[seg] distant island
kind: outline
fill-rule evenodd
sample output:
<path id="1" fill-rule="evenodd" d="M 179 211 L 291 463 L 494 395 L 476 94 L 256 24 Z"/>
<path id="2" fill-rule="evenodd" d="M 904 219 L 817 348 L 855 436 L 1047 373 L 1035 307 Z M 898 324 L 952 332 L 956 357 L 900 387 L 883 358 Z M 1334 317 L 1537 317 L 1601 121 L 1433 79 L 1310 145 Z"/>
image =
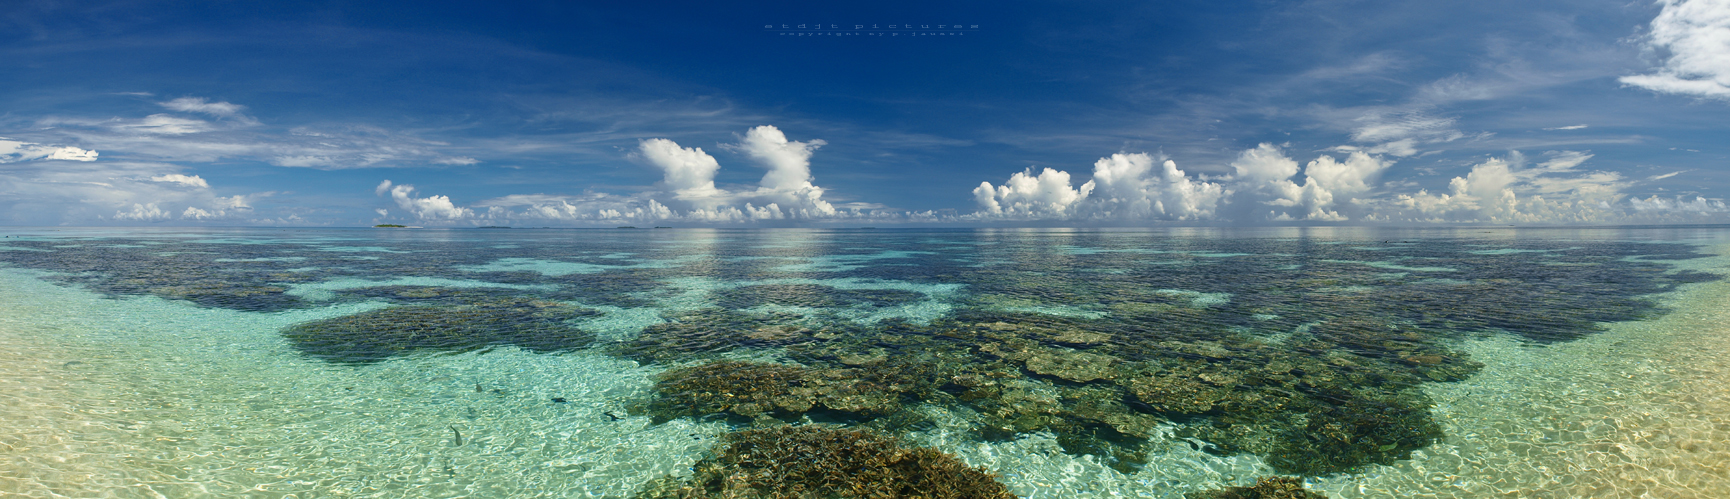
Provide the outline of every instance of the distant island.
<path id="1" fill-rule="evenodd" d="M 621 229 L 634 229 L 637 227 L 633 226 L 619 226 L 616 228 Z"/>
<path id="2" fill-rule="evenodd" d="M 478 229 L 508 229 L 512 227 L 506 226 L 479 226 Z"/>
<path id="3" fill-rule="evenodd" d="M 376 228 L 407 228 L 407 226 L 398 224 L 379 224 L 374 226 Z"/>

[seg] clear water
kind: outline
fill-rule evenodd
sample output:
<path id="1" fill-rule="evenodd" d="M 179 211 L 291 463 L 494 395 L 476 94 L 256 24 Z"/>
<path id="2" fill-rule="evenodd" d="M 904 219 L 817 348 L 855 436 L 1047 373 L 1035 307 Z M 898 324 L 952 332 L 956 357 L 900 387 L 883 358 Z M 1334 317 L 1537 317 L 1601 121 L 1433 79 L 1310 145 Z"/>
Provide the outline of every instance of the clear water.
<path id="1" fill-rule="evenodd" d="M 1730 228 L 1598 229 L 1272 229 L 873 231 L 811 230 L 0 230 L 0 494 L 47 497 L 630 497 L 653 478 L 688 475 L 726 433 L 754 425 L 816 421 L 876 428 L 989 469 L 1022 497 L 1175 497 L 1277 474 L 1302 474 L 1311 488 L 1339 497 L 1725 497 L 1730 490 L 1730 283 Z M 682 369 L 726 361 L 772 363 L 863 375 L 883 365 L 936 380 L 901 392 L 884 412 L 782 411 L 756 418 L 734 412 L 672 415 L 658 411 L 672 395 L 656 384 Z M 1161 397 L 1190 388 L 1213 400 L 1208 409 Z M 990 391 L 951 381 L 982 373 L 998 376 Z M 1322 456 L 1302 444 L 1349 432 Z M 1083 401 L 1116 400 L 1103 410 Z"/>

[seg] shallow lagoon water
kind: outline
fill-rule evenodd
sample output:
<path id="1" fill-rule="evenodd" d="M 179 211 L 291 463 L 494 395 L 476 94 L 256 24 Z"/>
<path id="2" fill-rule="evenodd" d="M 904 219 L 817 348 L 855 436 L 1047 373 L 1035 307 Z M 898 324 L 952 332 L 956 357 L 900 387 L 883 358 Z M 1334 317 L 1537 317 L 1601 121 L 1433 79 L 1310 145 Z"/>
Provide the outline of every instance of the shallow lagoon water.
<path id="1" fill-rule="evenodd" d="M 1363 462 L 1305 477 L 1310 487 L 1341 498 L 1423 494 L 1438 497 L 1722 497 L 1730 493 L 1730 349 L 1730 285 L 1713 277 L 1730 271 L 1724 228 L 1603 229 L 1020 231 L 541 231 L 11 230 L 0 263 L 0 446 L 0 492 L 45 497 L 505 497 L 629 497 L 651 479 L 688 473 L 722 435 L 754 423 L 731 416 L 658 419 L 640 409 L 669 370 L 727 359 L 823 367 L 811 348 L 848 339 L 741 341 L 647 359 L 613 348 L 683 323 L 700 328 L 714 315 L 688 315 L 730 302 L 746 336 L 768 324 L 841 334 L 881 334 L 1011 318 L 1123 335 L 1181 331 L 1184 346 L 1284 345 L 1365 308 L 1357 301 L 1379 289 L 1406 298 L 1511 287 L 1543 307 L 1602 306 L 1622 314 L 1467 303 L 1506 317 L 1453 317 L 1414 302 L 1388 320 L 1425 331 L 1424 348 L 1483 364 L 1468 373 L 1415 382 L 1441 435 L 1384 463 Z M 1221 449 L 1221 411 L 1181 414 L 1134 408 L 1156 422 L 1137 443 L 1145 461 L 1128 465 L 1077 449 L 1054 427 L 992 435 L 980 430 L 983 406 L 939 397 L 900 404 L 922 423 L 894 430 L 908 444 L 934 447 L 991 470 L 1024 497 L 1171 497 L 1289 472 L 1256 450 Z M 594 342 L 548 352 L 501 344 L 411 351 L 375 363 L 333 363 L 299 349 L 282 334 L 296 325 L 399 307 L 467 307 L 522 297 L 592 311 L 568 324 L 596 334 Z M 1029 359 L 1007 393 L 1062 405 L 1065 390 L 1112 388 L 1108 381 L 1072 382 Z M 1122 358 L 1113 366 L 1174 361 L 1131 339 L 1099 344 L 1065 340 L 1033 346 L 1041 353 L 1095 352 Z M 1379 360 L 1359 347 L 1357 353 L 1312 351 L 1313 355 L 1359 363 Z M 382 258 L 359 261 L 331 248 L 365 248 Z M 1430 368 L 1417 351 L 1386 365 Z"/>

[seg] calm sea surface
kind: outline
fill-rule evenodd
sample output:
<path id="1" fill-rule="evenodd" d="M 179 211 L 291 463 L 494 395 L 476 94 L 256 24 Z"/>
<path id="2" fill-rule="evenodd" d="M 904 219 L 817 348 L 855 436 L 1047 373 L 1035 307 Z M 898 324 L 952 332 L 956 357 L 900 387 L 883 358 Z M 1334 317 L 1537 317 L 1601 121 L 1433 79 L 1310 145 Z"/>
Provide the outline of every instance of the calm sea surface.
<path id="1" fill-rule="evenodd" d="M 987 472 L 1022 497 L 1177 497 L 1285 474 L 1333 497 L 1730 497 L 1730 227 L 1602 228 L 1024 230 L 0 229 L 0 449 L 0 494 L 47 497 L 628 497 L 724 485 L 717 477 L 748 476 L 724 456 L 749 434 L 765 447 L 814 427 L 896 439 L 903 448 L 933 448 Z"/>

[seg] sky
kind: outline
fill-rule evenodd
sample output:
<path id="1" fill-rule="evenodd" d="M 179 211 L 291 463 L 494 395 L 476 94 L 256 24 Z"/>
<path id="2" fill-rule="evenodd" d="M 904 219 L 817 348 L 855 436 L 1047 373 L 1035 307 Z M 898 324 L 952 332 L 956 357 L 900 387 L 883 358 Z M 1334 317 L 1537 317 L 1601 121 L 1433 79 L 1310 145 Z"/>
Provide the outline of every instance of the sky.
<path id="1" fill-rule="evenodd" d="M 1730 223 L 1730 0 L 1453 2 L 713 2 L 200 2 L 11 0 L 0 22 L 0 226 L 341 226 L 695 227 L 1604 224 Z"/>

